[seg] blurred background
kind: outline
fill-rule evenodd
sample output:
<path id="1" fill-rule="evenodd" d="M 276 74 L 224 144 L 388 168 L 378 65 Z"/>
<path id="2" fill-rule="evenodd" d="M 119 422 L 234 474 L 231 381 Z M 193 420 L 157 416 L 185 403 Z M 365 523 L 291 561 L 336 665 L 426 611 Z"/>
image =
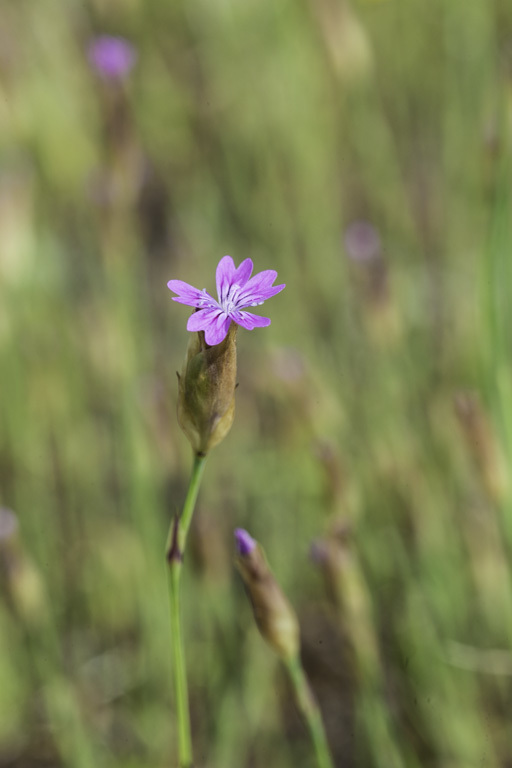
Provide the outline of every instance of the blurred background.
<path id="1" fill-rule="evenodd" d="M 323 710 L 338 768 L 459 768 L 512 766 L 512 564 L 512 503 L 509 466 L 512 453 L 511 283 L 512 279 L 512 6 L 508 0 L 208 0 L 45 0 L 3 0 L 0 17 L 0 767 L 168 768 L 176 752 L 164 548 L 169 520 L 182 505 L 192 460 L 189 444 L 176 423 L 177 377 L 187 346 L 187 308 L 173 302 L 165 282 L 174 277 L 213 291 L 215 265 L 224 254 L 253 259 L 256 271 L 275 268 L 288 288 L 265 306 L 273 326 L 239 334 L 237 413 L 232 432 L 209 458 L 184 572 L 184 617 L 197 768 L 308 768 L 314 764 L 309 739 L 280 666 L 257 633 L 243 588 L 233 566 L 233 527 L 244 526 L 258 539 L 301 619 L 304 664 Z"/>

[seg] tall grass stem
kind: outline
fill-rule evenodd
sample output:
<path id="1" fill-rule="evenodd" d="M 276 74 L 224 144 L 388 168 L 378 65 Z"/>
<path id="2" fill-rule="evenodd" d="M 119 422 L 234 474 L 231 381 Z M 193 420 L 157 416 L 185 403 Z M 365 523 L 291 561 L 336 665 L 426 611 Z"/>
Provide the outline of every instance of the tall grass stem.
<path id="1" fill-rule="evenodd" d="M 306 721 L 311 735 L 317 760 L 318 768 L 334 768 L 334 765 L 327 740 L 320 710 L 306 677 L 299 656 L 286 660 L 286 665 L 292 682 L 298 706 Z"/>
<path id="2" fill-rule="evenodd" d="M 187 537 L 199 490 L 206 459 L 204 456 L 195 456 L 189 485 L 182 513 L 171 522 L 167 539 L 166 554 L 168 565 L 168 576 L 171 631 L 171 642 L 173 661 L 173 669 L 178 729 L 178 746 L 179 768 L 192 768 L 193 763 L 189 703 L 183 636 L 181 624 L 181 606 L 180 587 L 182 566 Z"/>

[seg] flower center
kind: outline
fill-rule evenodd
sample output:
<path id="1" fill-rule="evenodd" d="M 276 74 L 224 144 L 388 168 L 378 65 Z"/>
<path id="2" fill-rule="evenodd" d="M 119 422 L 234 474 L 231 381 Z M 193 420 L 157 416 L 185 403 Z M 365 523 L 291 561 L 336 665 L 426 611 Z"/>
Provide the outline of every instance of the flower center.
<path id="1" fill-rule="evenodd" d="M 228 315 L 235 309 L 237 305 L 238 295 L 240 291 L 240 285 L 233 283 L 229 288 L 226 296 L 221 302 L 221 306 L 224 312 Z"/>

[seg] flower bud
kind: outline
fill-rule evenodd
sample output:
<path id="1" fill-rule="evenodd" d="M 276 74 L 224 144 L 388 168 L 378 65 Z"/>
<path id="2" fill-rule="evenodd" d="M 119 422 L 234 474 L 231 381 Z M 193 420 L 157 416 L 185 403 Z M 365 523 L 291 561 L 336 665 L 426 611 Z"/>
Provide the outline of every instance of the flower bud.
<path id="1" fill-rule="evenodd" d="M 251 602 L 256 623 L 261 634 L 271 647 L 285 660 L 290 660 L 296 658 L 299 652 L 299 624 L 294 610 L 278 584 L 268 565 L 263 551 L 257 542 L 243 529 L 236 529 L 235 536 L 238 555 L 235 562 L 245 584 Z"/>
<path id="2" fill-rule="evenodd" d="M 235 405 L 236 370 L 236 323 L 231 323 L 227 336 L 221 343 L 214 346 L 207 345 L 202 331 L 197 333 L 192 339 L 189 345 L 183 373 L 179 375 L 178 420 L 181 427 L 187 436 L 196 454 L 204 455 L 225 437 L 232 425 L 234 419 Z"/>

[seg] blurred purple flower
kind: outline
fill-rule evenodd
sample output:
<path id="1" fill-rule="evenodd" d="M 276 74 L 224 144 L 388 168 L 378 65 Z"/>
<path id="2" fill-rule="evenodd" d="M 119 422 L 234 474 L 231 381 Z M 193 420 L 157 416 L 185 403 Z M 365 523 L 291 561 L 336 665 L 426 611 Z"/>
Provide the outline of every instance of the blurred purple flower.
<path id="1" fill-rule="evenodd" d="M 379 235 L 374 226 L 368 222 L 364 221 L 353 221 L 347 228 L 344 237 L 345 248 L 348 256 L 352 261 L 360 263 L 369 263 L 374 261 L 380 257 L 381 253 L 381 243 Z"/>
<path id="2" fill-rule="evenodd" d="M 237 551 L 240 556 L 244 557 L 249 555 L 253 551 L 256 546 L 256 542 L 245 529 L 237 528 L 234 533 L 236 544 Z"/>
<path id="3" fill-rule="evenodd" d="M 19 526 L 18 520 L 14 512 L 7 508 L 0 507 L 0 543 L 3 541 L 7 541 L 11 539 L 17 534 Z"/>
<path id="4" fill-rule="evenodd" d="M 218 302 L 205 289 L 201 291 L 181 280 L 170 280 L 166 285 L 177 295 L 173 300 L 199 309 L 188 319 L 187 328 L 190 332 L 205 331 L 205 342 L 212 346 L 221 343 L 227 335 L 231 320 L 249 330 L 270 325 L 270 319 L 244 311 L 248 307 L 261 305 L 267 299 L 275 295 L 285 288 L 285 284 L 272 286 L 278 274 L 273 270 L 262 271 L 251 278 L 253 263 L 251 259 L 245 259 L 236 269 L 231 256 L 225 256 L 219 262 L 216 272 L 216 281 L 218 297 Z"/>
<path id="5" fill-rule="evenodd" d="M 118 80 L 123 78 L 129 74 L 135 63 L 137 57 L 137 53 L 133 45 L 124 38 L 104 35 L 95 38 L 91 41 L 88 47 L 88 54 L 89 62 L 96 72 L 106 79 L 113 80 Z"/>
<path id="6" fill-rule="evenodd" d="M 325 540 L 321 539 L 316 539 L 312 541 L 309 554 L 312 561 L 315 565 L 323 565 L 327 561 L 328 555 L 328 548 Z"/>

